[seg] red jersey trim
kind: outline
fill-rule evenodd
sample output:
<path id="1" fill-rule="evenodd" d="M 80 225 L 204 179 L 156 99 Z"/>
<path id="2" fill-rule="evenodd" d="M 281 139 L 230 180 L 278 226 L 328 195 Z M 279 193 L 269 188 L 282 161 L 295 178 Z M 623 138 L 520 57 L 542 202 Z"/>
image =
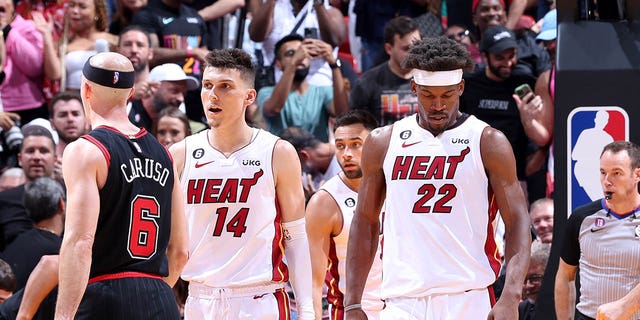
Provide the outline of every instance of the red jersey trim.
<path id="1" fill-rule="evenodd" d="M 162 279 L 162 277 L 160 276 L 146 273 L 129 271 L 130 272 L 124 272 L 111 274 L 107 274 L 94 277 L 88 280 L 88 284 L 90 284 L 101 281 L 117 279 L 128 278 L 145 278 Z"/>
<path id="2" fill-rule="evenodd" d="M 274 226 L 275 230 L 272 245 L 272 264 L 273 268 L 272 277 L 272 281 L 277 282 L 286 282 L 289 278 L 287 265 L 283 262 L 284 250 L 284 231 L 282 227 L 281 212 L 278 202 L 276 197 L 275 205 L 276 207 L 276 216 L 274 220 Z"/>
<path id="3" fill-rule="evenodd" d="M 343 319 L 343 317 L 344 293 L 339 288 L 340 275 L 338 269 L 339 262 L 336 251 L 336 246 L 333 236 L 330 240 L 330 245 L 328 259 L 328 266 L 325 278 L 325 283 L 328 287 L 327 298 L 327 302 L 332 305 L 332 310 L 331 319 L 334 320 Z"/>
<path id="4" fill-rule="evenodd" d="M 82 138 L 83 138 L 97 146 L 103 154 L 105 158 L 107 163 L 107 167 L 111 166 L 110 165 L 110 155 L 109 151 L 102 143 L 92 136 L 88 135 L 83 135 Z"/>
<path id="5" fill-rule="evenodd" d="M 129 135 L 126 135 L 117 129 L 113 127 L 104 125 L 103 125 L 96 127 L 98 128 L 103 128 L 112 131 L 121 135 L 129 137 Z M 144 127 L 142 127 L 134 136 L 134 138 L 139 138 L 147 134 L 148 133 Z"/>
<path id="6" fill-rule="evenodd" d="M 497 202 L 493 191 L 490 186 L 488 189 L 488 212 L 487 237 L 484 248 L 488 259 L 489 264 L 494 272 L 496 279 L 499 273 L 501 266 L 502 260 L 499 253 L 494 237 L 495 232 L 493 227 L 492 222 L 496 217 L 498 209 Z"/>

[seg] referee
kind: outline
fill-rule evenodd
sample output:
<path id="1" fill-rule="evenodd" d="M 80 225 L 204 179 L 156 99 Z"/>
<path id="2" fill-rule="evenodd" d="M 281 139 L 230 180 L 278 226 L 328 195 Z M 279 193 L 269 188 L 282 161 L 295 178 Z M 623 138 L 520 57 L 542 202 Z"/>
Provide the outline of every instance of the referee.
<path id="1" fill-rule="evenodd" d="M 621 299 L 640 283 L 640 195 L 637 190 L 640 179 L 640 149 L 636 144 L 625 141 L 616 141 L 605 146 L 600 157 L 600 179 L 603 190 L 603 198 L 578 208 L 572 214 L 567 223 L 562 242 L 561 257 L 555 284 L 555 306 L 557 319 L 569 319 L 574 307 L 574 298 L 569 295 L 571 283 L 575 278 L 578 268 L 580 276 L 580 298 L 575 308 L 575 320 L 596 319 L 598 307 L 604 304 Z M 620 317 L 616 315 L 611 319 L 640 319 L 640 312 L 636 312 L 637 306 L 630 306 L 624 310 L 619 309 Z M 597 319 L 610 319 L 601 314 Z"/>

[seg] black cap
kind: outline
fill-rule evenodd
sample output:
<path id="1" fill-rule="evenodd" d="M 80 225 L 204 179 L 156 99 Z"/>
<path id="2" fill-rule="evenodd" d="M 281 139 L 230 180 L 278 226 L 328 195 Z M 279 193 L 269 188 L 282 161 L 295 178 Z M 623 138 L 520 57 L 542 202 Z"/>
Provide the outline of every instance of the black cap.
<path id="1" fill-rule="evenodd" d="M 517 48 L 517 44 L 513 32 L 501 25 L 489 27 L 483 34 L 480 44 L 480 51 L 485 52 L 496 53 L 500 53 L 508 49 Z"/>

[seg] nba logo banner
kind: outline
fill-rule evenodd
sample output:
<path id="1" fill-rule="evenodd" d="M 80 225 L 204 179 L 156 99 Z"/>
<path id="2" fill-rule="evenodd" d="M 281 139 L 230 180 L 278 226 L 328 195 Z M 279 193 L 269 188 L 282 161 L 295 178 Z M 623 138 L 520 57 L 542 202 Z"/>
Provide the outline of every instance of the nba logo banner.
<path id="1" fill-rule="evenodd" d="M 619 107 L 607 106 L 605 107 L 579 107 L 572 110 L 567 120 L 567 194 L 568 214 L 580 206 L 604 197 L 600 179 L 600 155 L 604 146 L 611 142 L 621 140 L 629 140 L 629 117 L 625 110 Z"/>

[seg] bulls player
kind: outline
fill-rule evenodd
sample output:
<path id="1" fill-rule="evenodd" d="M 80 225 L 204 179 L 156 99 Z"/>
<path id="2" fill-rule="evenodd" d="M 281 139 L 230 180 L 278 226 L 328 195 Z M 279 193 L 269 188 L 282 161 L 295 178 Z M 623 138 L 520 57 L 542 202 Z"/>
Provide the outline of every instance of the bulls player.
<path id="1" fill-rule="evenodd" d="M 316 319 L 322 319 L 322 294 L 323 282 L 328 286 L 327 300 L 330 307 L 330 316 L 332 320 L 344 320 L 343 299 L 345 291 L 345 261 L 350 227 L 354 212 L 358 195 L 357 191 L 362 175 L 360 164 L 363 143 L 370 132 L 377 127 L 377 120 L 369 112 L 361 110 L 355 110 L 338 117 L 334 125 L 334 132 L 336 156 L 341 167 L 342 171 L 326 182 L 311 198 L 306 208 L 307 230 L 312 256 L 313 286 L 314 290 L 313 294 Z M 364 310 L 371 319 L 378 319 L 378 315 L 385 305 L 380 298 L 380 285 L 382 278 L 382 267 L 380 257 L 376 255 L 372 268 L 368 276 L 362 301 Z"/>
<path id="2" fill-rule="evenodd" d="M 417 114 L 373 131 L 365 143 L 362 155 L 363 176 L 360 184 L 358 203 L 351 227 L 347 256 L 347 293 L 345 299 L 346 319 L 365 319 L 366 315 L 361 308 L 362 293 L 378 243 L 380 209 L 386 199 L 383 224 L 384 240 L 382 251 L 383 270 L 382 297 L 387 304 L 381 315 L 381 319 L 517 319 L 517 309 L 529 260 L 530 236 L 526 201 L 516 176 L 514 155 L 505 136 L 478 119 L 459 111 L 459 98 L 464 89 L 463 70 L 472 68 L 472 61 L 465 47 L 448 38 L 428 38 L 414 44 L 405 59 L 405 67 L 414 71 L 411 88 L 418 98 L 419 108 Z M 495 305 L 490 287 L 496 279 L 501 263 L 496 247 L 492 225 L 498 208 L 506 226 L 506 282 L 500 299 Z"/>
<path id="3" fill-rule="evenodd" d="M 60 252 L 59 285 L 55 319 L 178 319 L 179 313 L 171 287 L 176 281 L 187 257 L 187 243 L 181 193 L 171 158 L 166 150 L 150 133 L 133 125 L 127 118 L 126 103 L 132 94 L 135 76 L 131 62 L 120 54 L 107 52 L 95 55 L 86 62 L 83 71 L 81 94 L 86 115 L 92 127 L 91 132 L 67 146 L 63 155 L 62 166 L 68 194 L 64 237 Z"/>
<path id="4" fill-rule="evenodd" d="M 178 168 L 182 187 L 185 193 L 185 210 L 190 241 L 189 250 L 190 256 L 181 277 L 189 283 L 189 294 L 185 306 L 185 319 L 289 319 L 289 301 L 283 285 L 290 279 L 296 296 L 300 319 L 314 319 L 311 295 L 311 273 L 309 247 L 305 229 L 304 208 L 304 195 L 300 178 L 301 170 L 297 154 L 292 145 L 263 130 L 250 127 L 245 120 L 245 109 L 255 101 L 256 92 L 253 86 L 255 73 L 250 56 L 240 49 L 211 50 L 206 59 L 201 94 L 204 110 L 210 129 L 191 136 L 170 147 Z"/>

